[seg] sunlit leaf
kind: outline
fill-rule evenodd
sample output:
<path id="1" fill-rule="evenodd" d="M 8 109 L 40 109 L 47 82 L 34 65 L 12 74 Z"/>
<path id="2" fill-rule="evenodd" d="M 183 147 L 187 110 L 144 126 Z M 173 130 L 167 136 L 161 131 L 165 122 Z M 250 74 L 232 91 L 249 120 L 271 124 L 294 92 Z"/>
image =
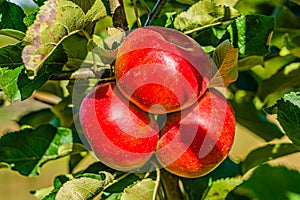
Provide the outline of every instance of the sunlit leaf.
<path id="1" fill-rule="evenodd" d="M 269 78 L 270 79 L 263 80 L 260 84 L 258 90 L 258 96 L 262 99 L 266 98 L 269 94 L 276 92 L 279 92 L 299 86 L 300 86 L 300 67 L 299 63 L 295 63 L 294 67 L 290 68 L 285 68 L 285 70 L 282 70 L 277 73 Z"/>
<path id="2" fill-rule="evenodd" d="M 74 1 L 74 2 L 66 0 L 56 0 L 52 1 L 47 1 L 41 8 L 33 25 L 29 27 L 24 40 L 26 44 L 22 54 L 23 61 L 27 70 L 33 71 L 35 76 L 41 68 L 43 64 L 50 56 L 63 40 L 70 36 L 83 31 L 86 35 L 91 33 L 95 23 L 106 15 L 106 10 L 101 0 L 85 1 Z M 80 6 L 79 6 L 75 3 L 80 3 Z"/>
<path id="3" fill-rule="evenodd" d="M 0 31 L 0 35 L 9 36 L 7 37 L 13 38 L 19 41 L 22 41 L 25 36 L 26 35 L 22 32 L 14 29 L 1 29 Z"/>
<path id="4" fill-rule="evenodd" d="M 230 20 L 235 18 L 239 16 L 239 15 L 238 11 L 231 7 L 226 5 L 221 5 L 215 1 L 207 0 L 202 0 L 192 5 L 188 10 L 181 13 L 175 18 L 174 24 L 175 28 L 180 30 L 183 31 L 190 32 L 195 29 L 195 30 L 199 30 L 210 25 L 214 25 L 214 24 Z"/>
<path id="5" fill-rule="evenodd" d="M 222 42 L 216 49 L 213 54 L 213 59 L 218 68 L 218 70 L 212 78 L 210 82 L 209 87 L 226 87 L 232 82 L 236 81 L 236 80 L 238 76 L 238 68 L 237 64 L 238 60 L 238 49 L 233 48 L 228 39 L 227 41 Z"/>
<path id="6" fill-rule="evenodd" d="M 99 174 L 89 175 L 85 174 L 75 179 L 68 181 L 61 186 L 55 196 L 55 199 L 65 200 L 74 199 L 91 199 L 99 194 L 103 189 L 106 185 L 113 181 L 113 176 L 110 174 L 106 172 L 102 172 Z M 47 197 L 44 199 L 47 200 Z"/>
<path id="7" fill-rule="evenodd" d="M 213 182 L 211 187 L 209 189 L 204 198 L 201 199 L 205 200 L 216 200 L 225 199 L 229 192 L 230 192 L 236 187 L 242 183 L 244 181 L 240 178 L 228 178 L 224 179 L 220 179 Z"/>
<path id="8" fill-rule="evenodd" d="M 280 143 L 276 144 L 269 144 L 265 146 L 256 149 L 250 152 L 242 163 L 242 167 L 243 173 L 245 173 L 250 169 L 254 167 L 258 166 L 268 161 L 270 161 L 280 157 L 288 155 L 294 153 L 299 152 L 299 148 L 298 150 L 293 144 L 289 143 Z"/>
<path id="9" fill-rule="evenodd" d="M 145 179 L 142 179 L 144 180 L 138 182 L 134 185 L 128 188 L 126 188 L 122 194 L 120 199 L 123 200 L 128 200 L 145 199 L 149 199 L 149 200 L 153 199 L 153 196 L 155 192 L 155 188 L 156 182 L 153 180 L 149 178 Z"/>
<path id="10" fill-rule="evenodd" d="M 0 86 L 7 96 L 8 100 L 12 102 L 19 101 L 23 100 L 30 97 L 34 91 L 44 85 L 48 80 L 52 74 L 55 74 L 60 72 L 66 61 L 66 56 L 63 49 L 61 45 L 55 49 L 54 53 L 46 60 L 45 64 L 38 73 L 36 79 L 32 80 L 29 79 L 27 73 L 23 64 L 21 56 L 23 47 L 21 43 L 15 45 L 11 45 L 4 47 L 0 49 Z"/>

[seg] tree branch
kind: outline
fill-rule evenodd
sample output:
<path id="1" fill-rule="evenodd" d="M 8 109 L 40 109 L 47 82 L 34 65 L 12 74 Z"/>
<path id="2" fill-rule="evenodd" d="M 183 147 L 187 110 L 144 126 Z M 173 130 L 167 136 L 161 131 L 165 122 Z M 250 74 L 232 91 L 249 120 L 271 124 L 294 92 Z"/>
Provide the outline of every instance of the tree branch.
<path id="1" fill-rule="evenodd" d="M 102 67 L 97 69 L 99 70 L 95 71 L 90 68 L 81 68 L 75 71 L 63 71 L 58 75 L 52 75 L 50 78 L 50 80 L 66 80 L 83 79 L 87 79 L 96 78 L 105 80 L 109 79 L 112 80 L 115 78 L 112 76 L 111 67 L 109 66 L 105 67 Z"/>

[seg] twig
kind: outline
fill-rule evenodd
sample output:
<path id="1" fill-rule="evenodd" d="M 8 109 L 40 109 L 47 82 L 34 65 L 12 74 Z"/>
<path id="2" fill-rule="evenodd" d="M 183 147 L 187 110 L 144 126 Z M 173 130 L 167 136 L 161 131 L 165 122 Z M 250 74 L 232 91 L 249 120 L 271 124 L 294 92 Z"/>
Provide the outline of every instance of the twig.
<path id="1" fill-rule="evenodd" d="M 98 68 L 98 71 L 94 71 L 90 68 L 80 68 L 79 70 L 75 71 L 63 71 L 58 75 L 52 75 L 50 78 L 50 80 L 65 80 L 84 79 L 89 79 L 93 78 L 104 79 L 114 79 L 114 78 L 111 73 L 111 69 L 108 65 L 108 67 L 102 67 Z"/>
<path id="2" fill-rule="evenodd" d="M 157 0 L 157 2 L 152 10 L 152 11 L 148 17 L 144 25 L 145 26 L 151 25 L 151 24 L 155 18 L 156 19 L 158 17 L 162 9 L 167 2 L 167 0 Z"/>

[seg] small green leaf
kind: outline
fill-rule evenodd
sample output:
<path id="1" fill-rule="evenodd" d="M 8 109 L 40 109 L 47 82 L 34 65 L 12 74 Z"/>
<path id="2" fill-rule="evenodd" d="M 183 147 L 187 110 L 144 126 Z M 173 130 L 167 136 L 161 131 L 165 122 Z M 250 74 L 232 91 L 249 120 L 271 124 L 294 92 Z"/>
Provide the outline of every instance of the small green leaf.
<path id="1" fill-rule="evenodd" d="M 294 87 L 300 86 L 300 63 L 292 63 L 294 64 L 290 64 L 291 68 L 287 67 L 286 66 L 284 70 L 280 70 L 279 72 L 272 76 L 268 79 L 262 81 L 259 85 L 258 91 L 258 95 L 261 99 L 265 99 L 269 94 L 277 92 L 281 92 L 285 90 L 286 89 L 290 89 Z"/>
<path id="2" fill-rule="evenodd" d="M 234 48 L 239 48 L 239 52 L 241 57 L 254 56 L 265 56 L 268 52 L 268 43 L 270 33 L 274 30 L 275 23 L 274 18 L 270 16 L 256 15 L 248 15 L 237 18 L 228 28 L 228 31 L 230 35 L 230 39 L 233 44 Z"/>
<path id="3" fill-rule="evenodd" d="M 0 138 L 0 162 L 8 163 L 12 169 L 17 171 L 24 175 L 29 176 L 35 176 L 39 174 L 39 169 L 45 162 L 65 156 L 71 153 L 79 153 L 83 151 L 81 148 L 80 151 L 71 151 L 75 148 L 72 148 L 73 140 L 73 134 L 70 129 L 62 128 L 56 128 L 50 125 L 42 125 L 35 129 L 31 129 L 27 128 L 17 132 L 8 133 L 1 137 Z M 71 148 L 67 151 L 65 145 L 69 145 Z"/>
<path id="4" fill-rule="evenodd" d="M 216 200 L 225 199 L 229 192 L 233 191 L 232 190 L 243 182 L 243 180 L 239 178 L 228 178 L 224 179 L 220 179 L 213 182 L 211 187 L 209 189 L 204 198 L 201 199 L 205 200 Z"/>
<path id="5" fill-rule="evenodd" d="M 32 112 L 27 114 L 23 116 L 17 121 L 20 126 L 27 125 L 32 126 L 30 127 L 36 128 L 41 125 L 44 124 L 51 124 L 54 126 L 58 127 L 60 124 L 59 120 L 49 108 L 45 108 L 47 109 L 44 109 Z"/>
<path id="6" fill-rule="evenodd" d="M 286 134 L 293 143 L 294 144 L 299 148 L 300 148 L 300 93 L 291 92 L 291 93 L 284 95 L 283 99 L 279 100 L 276 105 L 277 109 L 278 120 L 283 128 Z"/>
<path id="7" fill-rule="evenodd" d="M 55 196 L 55 199 L 63 200 L 76 199 L 91 199 L 96 196 L 102 191 L 105 186 L 113 181 L 113 176 L 110 174 L 106 172 L 101 172 L 100 175 L 95 176 L 93 177 L 89 176 L 89 177 L 82 176 L 78 178 L 70 180 L 63 184 L 64 185 L 60 188 Z"/>
<path id="8" fill-rule="evenodd" d="M 37 198 L 40 199 L 42 199 L 50 193 L 53 189 L 52 185 L 51 187 L 43 188 L 33 191 L 29 192 L 32 194 Z"/>
<path id="9" fill-rule="evenodd" d="M 215 181 L 219 179 L 231 177 L 235 177 L 240 174 L 241 170 L 241 168 L 240 164 L 237 164 L 232 161 L 228 158 L 226 158 L 215 170 L 208 174 L 204 176 L 203 177 L 190 179 L 191 178 L 180 178 L 180 181 L 182 181 L 184 189 L 185 192 L 188 197 L 187 198 L 191 200 L 198 200 L 202 198 L 204 198 L 205 192 L 209 187 L 210 186 L 212 181 Z"/>
<path id="10" fill-rule="evenodd" d="M 23 22 L 23 18 L 25 17 L 24 10 L 23 12 L 22 8 L 15 4 L 10 2 L 5 1 L 1 3 L 0 4 L 0 29 L 13 29 L 25 32 L 27 28 L 26 26 Z"/>
<path id="11" fill-rule="evenodd" d="M 153 180 L 149 178 L 145 179 L 142 179 L 144 180 L 138 182 L 132 186 L 128 188 L 126 188 L 122 194 L 120 199 L 123 200 L 130 200 L 143 199 L 147 199 L 152 200 L 155 193 L 155 189 L 156 181 Z"/>
<path id="12" fill-rule="evenodd" d="M 186 11 L 182 12 L 175 18 L 174 23 L 174 27 L 182 31 L 186 31 L 188 33 L 193 32 L 196 30 L 200 30 L 206 27 L 218 24 L 225 21 L 228 21 L 235 18 L 239 16 L 239 14 L 237 10 L 236 10 L 232 7 L 225 5 L 221 5 L 216 2 L 216 1 L 207 0 L 203 0 L 194 4 Z"/>
<path id="13" fill-rule="evenodd" d="M 24 23 L 27 27 L 31 26 L 34 22 L 38 13 L 39 9 L 36 9 L 35 12 L 30 12 L 32 13 L 27 14 L 27 16 L 23 19 Z"/>
<path id="14" fill-rule="evenodd" d="M 213 54 L 213 59 L 218 68 L 218 70 L 212 78 L 209 84 L 209 87 L 226 87 L 231 83 L 237 80 L 238 74 L 238 68 L 237 64 L 238 60 L 238 49 L 233 48 L 229 41 L 230 40 L 226 40 L 220 44 L 216 49 Z"/>
<path id="15" fill-rule="evenodd" d="M 29 27 L 24 40 L 26 45 L 23 51 L 22 56 L 26 69 L 34 72 L 35 77 L 38 71 L 40 70 L 44 62 L 50 57 L 53 52 L 62 42 L 62 41 L 70 36 L 80 32 L 84 32 L 86 37 L 90 37 L 87 34 L 91 34 L 95 24 L 97 21 L 106 16 L 106 10 L 101 0 L 87 1 L 81 1 L 56 0 L 52 1 L 47 1 L 41 8 L 33 25 Z M 75 2 L 80 3 L 80 6 L 78 6 Z M 86 5 L 92 6 L 87 8 Z"/>
<path id="16" fill-rule="evenodd" d="M 299 151 L 293 144 L 289 143 L 280 143 L 276 144 L 269 144 L 265 146 L 256 149 L 250 152 L 242 163 L 242 169 L 243 173 L 245 173 L 252 168 L 265 163 L 266 162 L 273 160 L 280 157 L 295 153 Z"/>
<path id="17" fill-rule="evenodd" d="M 241 100 L 233 100 L 232 99 L 231 104 L 235 112 L 236 119 L 239 124 L 245 127 L 263 139 L 267 141 L 270 141 L 276 138 L 280 138 L 284 135 L 276 124 L 273 123 L 268 120 L 265 113 L 262 111 L 257 110 L 251 101 L 250 102 Z"/>
<path id="18" fill-rule="evenodd" d="M 1 29 L 0 31 L 0 35 L 8 36 L 9 37 L 15 39 L 19 41 L 22 41 L 25 36 L 26 35 L 22 32 L 17 30 L 11 29 Z"/>
<path id="19" fill-rule="evenodd" d="M 292 200 L 288 197 L 292 194 L 295 196 L 300 194 L 300 187 L 299 189 L 300 181 L 300 173 L 295 170 L 290 170 L 283 166 L 274 167 L 267 165 L 263 165 L 255 169 L 250 178 L 245 181 L 239 186 L 235 189 L 234 193 L 247 195 L 250 199 L 265 199 L 280 200 L 287 199 Z"/>
<path id="20" fill-rule="evenodd" d="M 0 49 L 0 86 L 7 96 L 9 101 L 13 102 L 17 101 L 21 101 L 30 97 L 35 90 L 43 86 L 48 80 L 52 74 L 56 74 L 60 72 L 65 63 L 67 58 L 61 45 L 57 47 L 53 54 L 46 61 L 37 75 L 37 78 L 33 80 L 29 79 L 21 58 L 21 55 L 23 47 L 21 43 L 15 45 L 11 45 L 4 47 Z"/>

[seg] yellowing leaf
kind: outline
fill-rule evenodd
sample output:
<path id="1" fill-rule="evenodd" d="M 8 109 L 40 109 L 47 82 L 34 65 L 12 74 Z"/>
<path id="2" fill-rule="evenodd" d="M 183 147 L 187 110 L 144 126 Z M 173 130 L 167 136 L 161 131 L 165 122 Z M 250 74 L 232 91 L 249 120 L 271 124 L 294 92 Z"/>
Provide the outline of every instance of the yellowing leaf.
<path id="1" fill-rule="evenodd" d="M 213 54 L 213 60 L 217 66 L 218 70 L 214 75 L 211 80 L 209 87 L 227 87 L 230 83 L 235 81 L 237 79 L 238 75 L 238 65 L 237 67 L 238 59 L 238 50 L 237 48 L 233 48 L 229 41 L 230 40 L 227 40 L 223 42 L 218 46 Z"/>
<path id="2" fill-rule="evenodd" d="M 182 12 L 175 18 L 174 23 L 175 28 L 185 32 L 188 33 L 192 32 L 195 30 L 199 30 L 205 27 L 211 26 L 217 24 L 215 23 L 219 23 L 233 19 L 239 16 L 239 12 L 232 7 L 231 7 L 227 5 L 221 5 L 215 1 L 211 0 L 200 0 L 200 1 L 194 4 L 186 11 Z"/>
<path id="3" fill-rule="evenodd" d="M 27 70 L 33 71 L 35 76 L 45 61 L 54 51 L 64 39 L 79 32 L 83 32 L 86 34 L 90 34 L 96 22 L 106 16 L 106 10 L 101 0 L 96 0 L 88 1 L 79 5 L 69 0 L 54 0 L 50 1 L 47 1 L 42 7 L 33 25 L 29 27 L 24 40 L 26 45 L 23 51 L 22 56 L 23 61 Z M 86 5 L 90 6 L 88 10 Z"/>

